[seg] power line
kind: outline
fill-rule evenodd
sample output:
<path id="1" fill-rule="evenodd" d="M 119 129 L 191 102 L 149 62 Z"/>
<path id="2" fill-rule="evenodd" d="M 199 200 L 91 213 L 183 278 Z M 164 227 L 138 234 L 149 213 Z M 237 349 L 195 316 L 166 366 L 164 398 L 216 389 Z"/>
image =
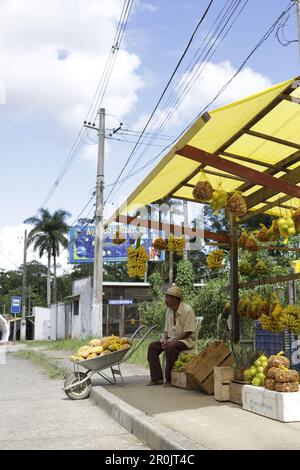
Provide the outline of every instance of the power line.
<path id="1" fill-rule="evenodd" d="M 214 24 L 208 33 L 198 50 L 193 57 L 198 56 L 192 67 L 192 75 L 186 79 L 180 81 L 180 86 L 175 90 L 171 94 L 168 100 L 164 105 L 160 112 L 160 114 L 155 121 L 157 125 L 152 141 L 149 140 L 148 146 L 136 160 L 135 165 L 137 164 L 158 137 L 160 131 L 166 124 L 169 119 L 173 116 L 185 97 L 201 74 L 210 60 L 216 52 L 235 23 L 248 2 L 248 0 L 246 0 L 244 4 L 223 35 L 222 39 L 219 39 L 230 20 L 233 16 L 241 3 L 241 0 L 233 0 L 233 1 L 224 13 L 224 15 L 214 31 L 212 31 Z M 205 44 L 203 51 L 198 54 L 201 49 L 202 44 L 204 44 L 206 38 L 214 38 L 212 44 L 203 58 L 198 64 L 197 67 L 195 65 L 205 51 L 207 46 Z M 184 76 L 194 60 L 192 59 L 183 74 Z M 226 4 L 225 6 L 218 16 L 215 22 L 216 23 L 226 7 Z M 164 116 L 164 111 L 169 105 L 169 109 Z M 217 31 L 221 26 L 221 30 L 217 35 Z M 222 27 L 222 21 L 225 21 L 224 25 Z M 230 16 L 226 19 L 227 13 Z M 211 49 L 217 44 L 214 50 Z M 130 174 L 133 168 L 129 169 Z M 201 64 L 203 66 L 200 70 Z"/>
<path id="2" fill-rule="evenodd" d="M 274 30 L 279 22 L 285 15 L 294 5 L 293 0 L 291 0 L 287 6 L 277 18 L 271 26 L 247 56 L 237 70 L 232 76 L 219 90 L 215 96 L 197 115 L 180 133 L 177 137 L 153 158 L 144 165 L 131 174 L 126 176 L 123 181 L 127 181 L 128 178 L 131 177 L 140 172 L 156 160 L 179 139 L 204 112 L 214 103 L 225 90 L 234 79 L 241 71 L 252 56 L 258 49 L 267 40 Z M 116 181 L 109 186 L 116 184 L 117 179 Z M 107 197 L 106 201 L 109 199 Z"/>
<path id="3" fill-rule="evenodd" d="M 87 121 L 95 111 L 95 109 L 99 108 L 104 97 L 109 83 L 116 57 L 120 47 L 134 0 L 125 0 L 123 6 L 112 45 L 101 77 L 86 116 Z M 84 143 L 84 139 L 88 133 L 82 125 L 64 164 L 57 177 L 42 203 L 40 207 L 44 207 L 48 202 L 72 164 L 82 148 Z"/>
<path id="4" fill-rule="evenodd" d="M 231 24 L 223 37 L 221 41 L 218 40 L 223 31 L 243 0 L 232 0 L 229 6 L 227 7 L 229 0 L 228 0 L 217 17 L 212 26 L 206 35 L 204 39 L 187 67 L 185 71 L 186 72 L 192 63 L 195 56 L 201 57 L 202 51 L 200 55 L 197 53 L 200 51 L 203 44 L 205 44 L 206 39 L 210 39 L 208 43 L 213 42 L 203 59 L 201 63 L 204 61 L 214 45 L 217 43 L 217 47 L 213 53 L 214 53 L 230 30 L 245 6 L 249 0 L 246 0 L 242 8 L 238 13 L 236 17 Z M 153 139 L 149 141 L 147 147 L 143 151 L 143 153 L 139 156 L 134 165 L 134 167 L 148 149 L 153 143 L 162 127 L 175 111 L 169 112 L 160 126 L 156 128 Z M 163 112 L 166 108 L 172 97 L 172 93 L 166 103 L 161 109 L 160 113 L 163 117 Z M 132 156 L 138 145 L 132 150 L 132 151 L 129 157 L 129 161 Z M 182 97 L 180 101 L 180 95 L 176 98 L 179 105 L 183 98 Z M 160 118 L 158 115 L 154 123 L 160 122 Z M 112 189 L 106 200 L 106 203 L 109 198 L 112 192 Z M 133 170 L 133 166 L 129 171 L 128 174 Z M 217 23 L 220 17 L 222 18 L 217 25 Z M 194 77 L 190 77 L 189 84 L 192 79 Z M 175 92 L 177 92 L 176 88 L 173 93 L 176 96 Z M 126 181 L 128 175 L 126 175 L 124 181 Z M 205 45 L 203 51 L 204 52 L 207 46 Z M 218 29 L 221 29 L 217 36 Z M 142 144 L 138 141 L 139 147 Z M 216 24 L 215 30 L 212 30 Z M 180 85 L 182 86 L 183 82 L 181 81 Z M 222 23 L 226 23 L 222 27 Z M 209 57 L 211 58 L 213 54 Z M 125 169 L 123 166 L 123 171 Z M 153 112 L 151 116 L 154 114 Z"/>
<path id="5" fill-rule="evenodd" d="M 105 202 L 106 203 L 113 191 L 116 185 L 121 177 L 132 157 L 134 152 L 138 145 L 150 122 L 155 113 L 165 94 L 170 84 L 173 79 L 185 56 L 190 47 L 191 44 L 200 26 L 208 13 L 211 6 L 214 0 L 210 0 L 209 4 L 197 25 L 192 34 L 185 49 L 182 54 L 165 87 L 155 106 L 142 131 L 137 142 L 134 147 L 130 154 L 117 178 L 116 183 L 111 190 Z"/>

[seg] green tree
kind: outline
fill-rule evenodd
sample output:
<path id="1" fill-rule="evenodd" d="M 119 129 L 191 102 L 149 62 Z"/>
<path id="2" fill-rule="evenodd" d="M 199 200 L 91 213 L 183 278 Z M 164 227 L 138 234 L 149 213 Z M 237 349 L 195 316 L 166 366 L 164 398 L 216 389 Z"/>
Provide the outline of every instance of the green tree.
<path id="1" fill-rule="evenodd" d="M 48 260 L 47 287 L 47 305 L 50 306 L 51 300 L 51 255 L 53 259 L 54 274 L 53 279 L 53 301 L 57 303 L 57 275 L 56 271 L 57 265 L 57 257 L 59 256 L 61 247 L 67 248 L 68 244 L 68 240 L 66 236 L 69 228 L 66 222 L 66 218 L 70 216 L 68 212 L 62 209 L 56 210 L 52 215 L 47 208 L 38 210 L 38 216 L 33 216 L 25 220 L 24 223 L 34 225 L 34 228 L 29 232 L 28 239 L 28 246 L 32 244 L 34 251 L 38 251 L 40 259 L 47 252 Z"/>

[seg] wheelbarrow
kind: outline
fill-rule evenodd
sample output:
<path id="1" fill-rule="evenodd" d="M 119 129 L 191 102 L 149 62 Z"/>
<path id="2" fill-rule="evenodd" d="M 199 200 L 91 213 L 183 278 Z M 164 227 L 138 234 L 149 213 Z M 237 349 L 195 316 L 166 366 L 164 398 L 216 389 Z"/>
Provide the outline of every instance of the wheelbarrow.
<path id="1" fill-rule="evenodd" d="M 77 400 L 88 398 L 90 394 L 92 386 L 91 378 L 94 374 L 98 374 L 100 376 L 112 385 L 117 383 L 117 376 L 120 376 L 122 385 L 124 385 L 124 382 L 120 367 L 122 363 L 127 361 L 137 350 L 143 342 L 156 327 L 156 324 L 147 330 L 137 343 L 129 348 L 113 352 L 110 354 L 80 361 L 74 362 L 74 371 L 66 375 L 63 390 L 70 399 Z M 133 334 L 130 339 L 131 342 L 144 327 L 142 324 Z M 110 368 L 112 377 L 106 376 L 108 375 L 103 371 Z M 80 370 L 80 366 L 88 370 L 88 372 L 84 372 Z"/>

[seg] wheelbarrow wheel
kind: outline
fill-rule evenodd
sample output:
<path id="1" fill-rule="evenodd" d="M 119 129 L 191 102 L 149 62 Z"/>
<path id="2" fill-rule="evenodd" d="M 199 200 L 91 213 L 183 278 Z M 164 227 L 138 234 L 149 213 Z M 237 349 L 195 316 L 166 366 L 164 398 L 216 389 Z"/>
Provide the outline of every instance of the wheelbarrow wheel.
<path id="1" fill-rule="evenodd" d="M 66 395 L 71 399 L 74 400 L 79 400 L 84 399 L 89 397 L 91 391 L 92 385 L 90 378 L 83 383 L 79 385 L 73 387 L 67 390 L 65 390 Z M 78 382 L 82 380 L 86 377 L 86 374 L 82 372 L 78 372 L 80 373 L 74 373 L 68 374 L 66 378 L 65 379 L 64 386 L 67 387 Z"/>

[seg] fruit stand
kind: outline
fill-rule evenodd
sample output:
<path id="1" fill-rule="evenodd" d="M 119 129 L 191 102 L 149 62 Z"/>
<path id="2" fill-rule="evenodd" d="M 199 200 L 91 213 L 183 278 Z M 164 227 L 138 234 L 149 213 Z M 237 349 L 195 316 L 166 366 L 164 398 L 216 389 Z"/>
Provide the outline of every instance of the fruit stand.
<path id="1" fill-rule="evenodd" d="M 291 344 L 300 330 L 300 309 L 291 302 L 284 304 L 275 296 L 267 298 L 256 293 L 239 296 L 239 290 L 268 285 L 274 285 L 300 279 L 300 274 L 296 270 L 284 275 L 268 276 L 268 268 L 258 254 L 268 250 L 280 250 L 295 253 L 300 252 L 300 247 L 289 245 L 289 240 L 300 231 L 300 139 L 298 130 L 300 123 L 300 82 L 298 76 L 261 92 L 204 114 L 199 117 L 113 215 L 111 220 L 144 225 L 178 237 L 202 235 L 206 241 L 211 240 L 216 244 L 216 250 L 210 253 L 207 260 L 207 269 L 218 269 L 222 263 L 223 250 L 228 250 L 230 258 L 230 300 L 232 344 L 238 344 L 240 339 L 240 317 L 245 316 L 261 323 L 257 331 L 259 337 L 262 330 L 273 335 L 280 335 L 286 345 L 286 337 L 289 344 L 288 359 L 291 363 L 292 349 Z M 213 233 L 184 226 L 169 225 L 142 219 L 137 216 L 137 209 L 146 208 L 149 204 L 167 197 L 210 205 L 215 214 L 226 207 L 230 228 L 230 233 Z M 245 222 L 260 214 L 267 214 L 273 218 L 270 226 L 259 225 L 250 233 L 240 229 Z M 279 352 L 281 347 L 275 350 L 267 351 L 271 356 Z M 265 363 L 268 358 L 264 355 L 261 367 L 266 368 Z M 283 387 L 279 384 L 273 393 L 291 393 L 276 391 Z M 258 382 L 261 377 L 256 376 L 251 379 Z"/>

